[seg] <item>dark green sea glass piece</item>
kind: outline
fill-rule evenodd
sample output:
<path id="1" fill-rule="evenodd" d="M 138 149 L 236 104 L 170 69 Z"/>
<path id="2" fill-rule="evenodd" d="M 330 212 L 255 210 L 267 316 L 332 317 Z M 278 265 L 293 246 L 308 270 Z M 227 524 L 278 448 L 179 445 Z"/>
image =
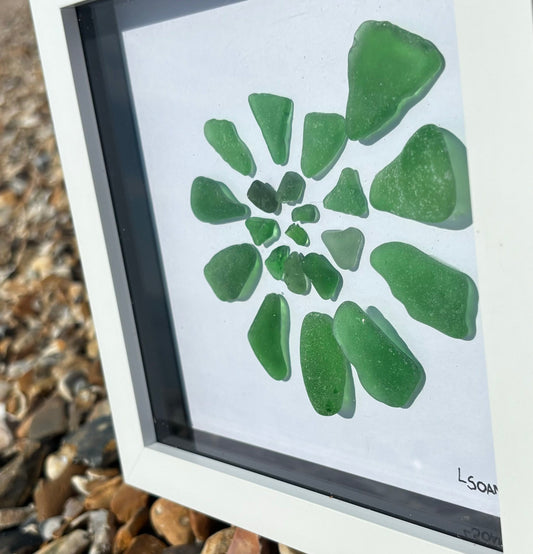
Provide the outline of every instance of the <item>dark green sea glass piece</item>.
<path id="1" fill-rule="evenodd" d="M 304 122 L 303 141 L 301 161 L 301 168 L 304 175 L 309 178 L 320 179 L 325 176 L 341 155 L 346 144 L 345 122 L 343 117 L 334 113 L 320 113 L 314 112 L 306 114 Z"/>
<path id="2" fill-rule="evenodd" d="M 250 217 L 246 220 L 245 224 L 251 235 L 255 246 L 264 245 L 266 248 L 279 239 L 280 235 L 280 229 L 278 224 L 275 220 L 258 217 Z"/>
<path id="3" fill-rule="evenodd" d="M 424 386 L 425 376 L 423 368 L 413 355 L 403 347 L 403 343 L 395 340 L 396 334 L 387 334 L 369 315 L 353 302 L 344 302 L 338 308 L 334 318 L 333 333 L 345 356 L 356 369 L 361 384 L 370 395 L 377 400 L 393 407 L 409 407 Z"/>
<path id="4" fill-rule="evenodd" d="M 204 124 L 204 134 L 208 142 L 215 150 L 233 169 L 246 176 L 254 176 L 256 169 L 255 163 L 251 154 L 245 143 L 241 140 L 233 123 L 227 120 L 221 120 L 211 119 Z"/>
<path id="5" fill-rule="evenodd" d="M 352 227 L 342 230 L 327 230 L 322 233 L 321 238 L 336 264 L 339 268 L 354 271 L 358 268 L 364 244 L 364 237 L 361 231 Z"/>
<path id="6" fill-rule="evenodd" d="M 412 246 L 401 242 L 390 242 L 378 246 L 371 254 L 370 263 L 384 278 L 390 286 L 392 294 L 404 305 L 411 317 L 436 329 L 452 338 L 470 339 L 474 337 L 476 332 L 475 322 L 477 313 L 478 295 L 475 284 L 470 277 L 458 270 L 446 265 Z"/>
<path id="7" fill-rule="evenodd" d="M 305 190 L 305 180 L 296 172 L 289 171 L 285 173 L 280 183 L 277 193 L 278 201 L 281 203 L 286 203 L 292 205 L 296 204 L 302 201 Z"/>
<path id="8" fill-rule="evenodd" d="M 310 292 L 311 284 L 303 269 L 303 254 L 292 252 L 285 261 L 284 266 L 283 280 L 290 291 L 296 294 L 306 295 Z"/>
<path id="9" fill-rule="evenodd" d="M 310 243 L 309 237 L 306 231 L 301 227 L 297 224 L 293 223 L 288 228 L 285 233 L 288 237 L 292 239 L 298 245 L 307 247 Z"/>
<path id="10" fill-rule="evenodd" d="M 248 340 L 258 360 L 271 377 L 277 380 L 286 380 L 290 374 L 289 334 L 290 324 L 289 306 L 283 295 L 271 293 L 266 296 L 248 332 Z"/>
<path id="11" fill-rule="evenodd" d="M 341 275 L 331 264 L 325 256 L 315 253 L 311 253 L 306 255 L 303 261 L 303 268 L 305 273 L 309 278 L 313 286 L 322 299 L 326 300 L 330 299 L 335 300 L 341 290 L 343 281 Z"/>
<path id="12" fill-rule="evenodd" d="M 291 215 L 292 221 L 296 222 L 307 223 L 314 223 L 318 222 L 320 218 L 320 214 L 316 206 L 309 204 L 308 204 L 294 208 Z"/>
<path id="13" fill-rule="evenodd" d="M 256 247 L 250 244 L 241 244 L 228 247 L 215 254 L 205 267 L 204 272 L 205 277 L 213 291 L 220 300 L 229 302 L 247 300 L 253 293 L 259 281 L 262 270 L 262 264 L 261 257 Z"/>
<path id="14" fill-rule="evenodd" d="M 358 172 L 350 168 L 343 169 L 336 185 L 324 199 L 323 203 L 325 208 L 350 215 L 365 217 L 368 215 L 368 208 L 367 201 L 361 186 Z"/>
<path id="15" fill-rule="evenodd" d="M 284 269 L 285 263 L 290 253 L 290 248 L 284 245 L 283 246 L 279 246 L 273 250 L 265 261 L 265 265 L 272 276 L 277 280 L 282 280 L 284 273 Z"/>
<path id="16" fill-rule="evenodd" d="M 293 110 L 293 102 L 291 99 L 271 94 L 263 93 L 257 94 L 250 94 L 248 100 L 254 116 L 260 128 L 272 158 L 275 163 L 281 165 L 285 165 L 288 161 L 290 145 Z"/>
<path id="17" fill-rule="evenodd" d="M 278 201 L 276 192 L 270 184 L 258 180 L 254 180 L 248 190 L 247 195 L 248 199 L 259 209 L 267 213 L 274 213 L 278 212 L 280 205 Z"/>
<path id="18" fill-rule="evenodd" d="M 408 110 L 426 94 L 444 69 L 445 60 L 434 44 L 387 21 L 366 21 L 357 29 L 348 58 L 348 69 L 349 91 L 346 115 L 346 130 L 349 138 L 369 144 L 376 141 L 398 124 Z"/>
<path id="19" fill-rule="evenodd" d="M 448 131 L 433 125 L 425 125 L 416 131 L 406 144 L 399 156 L 377 174 L 371 186 L 370 201 L 374 208 L 392 213 L 399 216 L 425 223 L 441 223 L 451 219 L 463 228 L 471 223 L 471 214 L 466 149 L 460 140 Z"/>
<path id="20" fill-rule="evenodd" d="M 313 312 L 306 315 L 303 321 L 300 339 L 300 359 L 305 388 L 311 403 L 316 412 L 321 415 L 330 416 L 339 412 L 343 406 L 346 378 L 350 366 L 333 335 L 333 320 L 329 315 Z"/>
<path id="21" fill-rule="evenodd" d="M 191 189 L 191 207 L 194 214 L 200 221 L 215 224 L 222 224 L 247 218 L 250 213 L 249 208 L 237 200 L 230 190 L 225 184 L 206 177 L 197 177 L 193 182 Z"/>

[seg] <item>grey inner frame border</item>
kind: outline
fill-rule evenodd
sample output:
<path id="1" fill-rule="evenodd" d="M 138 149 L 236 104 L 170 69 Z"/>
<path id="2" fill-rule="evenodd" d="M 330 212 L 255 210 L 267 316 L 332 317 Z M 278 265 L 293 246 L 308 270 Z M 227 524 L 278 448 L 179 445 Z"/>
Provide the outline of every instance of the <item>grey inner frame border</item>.
<path id="1" fill-rule="evenodd" d="M 76 9 L 79 30 L 109 190 L 116 228 L 111 232 L 119 239 L 127 284 L 127 288 L 115 270 L 113 277 L 117 294 L 129 289 L 128 312 L 133 314 L 148 393 L 155 437 L 161 443 L 221 461 L 327 495 L 360 506 L 500 551 L 502 547 L 500 521 L 497 517 L 282 454 L 193 429 L 190 421 L 178 350 L 180 338 L 173 329 L 153 214 L 120 34 L 122 30 L 182 16 L 186 14 L 217 8 L 243 0 L 151 0 L 98 0 L 80 5 Z M 99 198 L 102 217 L 109 207 Z"/>

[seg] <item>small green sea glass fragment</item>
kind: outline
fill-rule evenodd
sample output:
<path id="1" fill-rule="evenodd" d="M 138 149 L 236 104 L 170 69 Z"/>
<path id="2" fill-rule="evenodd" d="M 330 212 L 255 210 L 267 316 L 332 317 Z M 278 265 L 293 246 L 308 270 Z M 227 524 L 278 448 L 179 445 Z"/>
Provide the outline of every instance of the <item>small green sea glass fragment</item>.
<path id="1" fill-rule="evenodd" d="M 291 216 L 293 222 L 310 223 L 314 223 L 318 222 L 320 218 L 320 214 L 316 206 L 309 204 L 305 204 L 307 205 L 300 206 L 293 209 Z"/>
<path id="2" fill-rule="evenodd" d="M 268 257 L 265 261 L 265 265 L 268 270 L 271 274 L 276 280 L 282 280 L 284 273 L 284 269 L 285 263 L 290 253 L 290 249 L 287 245 L 282 245 L 272 250 L 272 251 Z"/>
<path id="3" fill-rule="evenodd" d="M 321 415 L 330 416 L 339 412 L 343 406 L 346 378 L 350 366 L 333 334 L 333 319 L 328 315 L 315 312 L 311 312 L 305 316 L 302 324 L 300 340 L 300 359 L 305 388 L 311 403 L 316 412 Z"/>
<path id="4" fill-rule="evenodd" d="M 362 386 L 375 399 L 392 407 L 409 407 L 423 387 L 425 380 L 425 374 L 423 368 L 413 355 L 400 346 L 393 338 L 383 331 L 369 315 L 353 302 L 348 301 L 341 304 L 337 310 L 334 318 L 333 331 L 335 337 L 346 357 L 355 368 Z"/>
<path id="5" fill-rule="evenodd" d="M 291 171 L 286 172 L 281 181 L 277 193 L 278 199 L 280 203 L 286 203 L 292 205 L 296 204 L 302 201 L 305 190 L 305 181 L 298 173 Z"/>
<path id="6" fill-rule="evenodd" d="M 365 217 L 368 215 L 368 204 L 360 183 L 359 175 L 357 171 L 350 168 L 343 169 L 336 185 L 324 199 L 323 203 L 325 208 L 350 215 Z"/>
<path id="7" fill-rule="evenodd" d="M 307 247 L 310 243 L 309 237 L 306 231 L 296 223 L 292 223 L 285 232 L 286 235 L 294 241 L 298 245 Z"/>
<path id="8" fill-rule="evenodd" d="M 439 223 L 450 219 L 453 215 L 455 220 L 460 219 L 471 223 L 471 215 L 466 150 L 459 139 L 446 130 L 433 125 L 425 125 L 416 131 L 406 144 L 399 156 L 377 174 L 372 184 L 370 192 L 370 202 L 374 208 L 392 213 L 399 216 L 426 223 Z"/>
<path id="9" fill-rule="evenodd" d="M 234 124 L 227 120 L 221 120 L 211 119 L 204 124 L 204 134 L 208 142 L 215 150 L 233 169 L 246 176 L 254 176 L 256 169 L 255 163 L 248 148 L 239 136 Z"/>
<path id="10" fill-rule="evenodd" d="M 349 91 L 346 114 L 346 129 L 348 138 L 370 144 L 376 141 L 398 124 L 408 110 L 426 94 L 438 78 L 445 66 L 445 60 L 434 44 L 387 21 L 366 21 L 357 29 L 348 58 L 348 69 Z"/>
<path id="11" fill-rule="evenodd" d="M 241 244 L 228 247 L 215 254 L 204 268 L 204 274 L 207 281 L 216 295 L 220 300 L 229 302 L 247 300 L 253 293 L 259 281 L 262 270 L 262 264 L 261 257 L 256 247 L 250 244 Z"/>
<path id="12" fill-rule="evenodd" d="M 250 217 L 246 220 L 245 224 L 251 235 L 255 246 L 263 245 L 267 247 L 277 241 L 280 235 L 280 229 L 278 224 L 275 220 L 258 217 Z"/>
<path id="13" fill-rule="evenodd" d="M 322 113 L 314 112 L 306 114 L 304 122 L 303 141 L 301 161 L 301 168 L 304 175 L 309 178 L 320 179 L 325 176 L 341 155 L 345 147 L 347 139 L 345 129 L 345 122 L 343 116 L 333 113 Z"/>
<path id="14" fill-rule="evenodd" d="M 453 338 L 470 339 L 474 337 L 476 332 L 475 322 L 477 313 L 478 295 L 475 284 L 469 276 L 441 262 L 410 245 L 399 242 L 391 242 L 380 245 L 371 253 L 370 260 L 371 264 L 384 278 L 390 286 L 392 294 L 404 305 L 411 317 Z"/>
<path id="15" fill-rule="evenodd" d="M 325 256 L 314 253 L 310 253 L 305 256 L 303 263 L 303 268 L 305 273 L 309 278 L 313 286 L 322 299 L 326 300 L 330 299 L 335 300 L 341 290 L 343 281 L 341 274 L 332 266 Z"/>
<path id="16" fill-rule="evenodd" d="M 289 334 L 290 324 L 289 306 L 283 295 L 273 293 L 266 295 L 248 332 L 248 340 L 258 360 L 271 377 L 277 380 L 286 380 L 290 374 Z"/>
<path id="17" fill-rule="evenodd" d="M 277 165 L 285 165 L 288 161 L 290 145 L 293 110 L 293 102 L 291 99 L 271 94 L 263 93 L 257 93 L 255 94 L 250 94 L 248 98 L 250 107 L 259 126 L 273 160 Z"/>
<path id="18" fill-rule="evenodd" d="M 321 236 L 322 240 L 338 267 L 342 269 L 354 271 L 358 268 L 364 244 L 364 234 L 358 229 L 351 227 L 344 230 L 328 230 L 323 232 Z"/>
<path id="19" fill-rule="evenodd" d="M 310 292 L 311 284 L 303 269 L 303 262 L 304 256 L 300 253 L 292 252 L 285 261 L 284 266 L 283 280 L 290 291 L 296 294 L 306 295 Z"/>
<path id="20" fill-rule="evenodd" d="M 224 183 L 205 177 L 198 177 L 193 180 L 191 191 L 191 207 L 194 214 L 200 221 L 215 224 L 222 224 L 247 218 L 250 213 L 249 208 L 237 200 L 230 190 Z"/>
<path id="21" fill-rule="evenodd" d="M 278 212 L 280 205 L 278 201 L 276 192 L 270 184 L 258 180 L 254 180 L 248 190 L 247 195 L 248 199 L 259 209 L 267 213 L 274 213 Z"/>

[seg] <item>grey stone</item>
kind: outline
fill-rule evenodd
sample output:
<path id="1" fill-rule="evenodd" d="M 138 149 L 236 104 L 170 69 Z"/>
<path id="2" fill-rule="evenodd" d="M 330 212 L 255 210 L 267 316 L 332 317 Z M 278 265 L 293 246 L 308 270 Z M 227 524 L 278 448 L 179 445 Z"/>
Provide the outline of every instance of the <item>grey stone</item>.
<path id="1" fill-rule="evenodd" d="M 110 416 L 104 416 L 87 422 L 78 430 L 65 438 L 64 443 L 72 445 L 76 448 L 76 453 L 74 457 L 74 461 L 85 464 L 91 467 L 105 467 L 116 461 L 117 455 L 115 437 Z"/>

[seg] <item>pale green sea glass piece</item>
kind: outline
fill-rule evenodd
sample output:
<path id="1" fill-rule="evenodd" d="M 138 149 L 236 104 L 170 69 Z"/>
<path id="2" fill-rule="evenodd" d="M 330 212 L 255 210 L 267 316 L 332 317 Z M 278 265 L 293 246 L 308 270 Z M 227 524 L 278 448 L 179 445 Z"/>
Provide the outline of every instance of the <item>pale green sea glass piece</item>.
<path id="1" fill-rule="evenodd" d="M 280 207 L 276 192 L 270 184 L 258 180 L 254 180 L 248 190 L 247 195 L 248 199 L 257 207 L 261 210 L 267 213 L 277 213 Z"/>
<path id="2" fill-rule="evenodd" d="M 303 141 L 301 161 L 301 168 L 304 175 L 309 178 L 320 179 L 325 176 L 341 155 L 345 147 L 347 139 L 345 129 L 345 122 L 343 117 L 334 113 L 320 113 L 314 112 L 306 114 L 304 122 Z"/>
<path id="3" fill-rule="evenodd" d="M 444 69 L 445 60 L 434 44 L 387 21 L 366 21 L 357 29 L 348 58 L 348 69 L 349 91 L 346 115 L 346 131 L 349 138 L 369 144 L 376 141 L 398 124 L 408 110 L 426 94 Z"/>
<path id="4" fill-rule="evenodd" d="M 305 190 L 305 180 L 297 172 L 288 171 L 284 175 L 281 181 L 277 193 L 279 203 L 286 203 L 290 205 L 296 204 L 302 201 Z"/>
<path id="5" fill-rule="evenodd" d="M 279 239 L 280 235 L 280 229 L 278 224 L 275 220 L 258 217 L 250 217 L 246 220 L 245 224 L 251 235 L 255 246 L 264 245 L 266 248 Z"/>
<path id="6" fill-rule="evenodd" d="M 406 144 L 399 156 L 377 174 L 371 186 L 370 201 L 374 208 L 392 213 L 399 216 L 425 223 L 440 223 L 452 219 L 463 227 L 471 224 L 471 216 L 466 149 L 459 139 L 446 130 L 433 125 L 425 125 L 416 131 Z"/>
<path id="7" fill-rule="evenodd" d="M 350 366 L 342 351 L 333 335 L 333 320 L 329 315 L 313 312 L 306 315 L 302 324 L 300 340 L 300 359 L 305 388 L 311 403 L 316 412 L 321 415 L 330 416 L 339 412 L 343 406 L 346 378 Z"/>
<path id="8" fill-rule="evenodd" d="M 277 165 L 285 165 L 288 161 L 290 145 L 293 110 L 293 102 L 291 99 L 271 94 L 263 93 L 250 94 L 248 100 L 254 116 L 259 126 L 273 160 Z"/>
<path id="9" fill-rule="evenodd" d="M 343 169 L 336 185 L 324 199 L 323 203 L 325 208 L 339 212 L 361 217 L 366 217 L 368 214 L 368 206 L 367 201 L 361 186 L 358 172 L 350 168 Z"/>
<path id="10" fill-rule="evenodd" d="M 251 154 L 245 143 L 241 140 L 233 123 L 227 120 L 221 120 L 211 119 L 204 124 L 204 134 L 208 142 L 215 150 L 233 169 L 246 176 L 254 176 L 256 169 L 255 163 Z"/>
<path id="11" fill-rule="evenodd" d="M 290 291 L 296 294 L 306 295 L 310 292 L 311 284 L 303 269 L 303 255 L 292 251 L 285 261 L 284 266 L 283 280 Z"/>
<path id="12" fill-rule="evenodd" d="M 341 274 L 335 269 L 325 256 L 315 253 L 311 253 L 306 255 L 303 261 L 303 268 L 305 273 L 309 278 L 313 286 L 321 298 L 335 300 L 337 297 L 342 287 L 343 281 Z"/>
<path id="13" fill-rule="evenodd" d="M 250 213 L 249 208 L 237 200 L 230 190 L 224 183 L 205 177 L 198 177 L 193 180 L 191 191 L 191 207 L 194 214 L 200 221 L 215 224 L 222 224 L 247 218 Z"/>
<path id="14" fill-rule="evenodd" d="M 341 304 L 334 317 L 333 333 L 344 354 L 356 370 L 361 384 L 370 395 L 377 400 L 393 407 L 409 407 L 424 386 L 425 376 L 423 368 L 413 355 L 403 347 L 403 342 L 396 340 L 396 334 L 387 334 L 371 317 L 356 304 L 348 301 Z"/>
<path id="15" fill-rule="evenodd" d="M 306 231 L 296 223 L 292 223 L 285 232 L 286 235 L 294 241 L 298 245 L 307 247 L 310 243 L 309 237 Z"/>
<path id="16" fill-rule="evenodd" d="M 285 380 L 289 378 L 290 372 L 289 335 L 290 323 L 289 306 L 283 295 L 271 293 L 266 296 L 248 332 L 248 340 L 258 360 L 271 377 L 277 380 Z"/>
<path id="17" fill-rule="evenodd" d="M 205 277 L 213 291 L 220 300 L 229 302 L 247 300 L 253 293 L 259 281 L 262 270 L 262 264 L 261 257 L 256 247 L 250 244 L 241 244 L 228 247 L 215 254 L 205 267 L 204 272 Z"/>
<path id="18" fill-rule="evenodd" d="M 290 253 L 290 247 L 283 245 L 272 250 L 272 251 L 268 257 L 265 261 L 265 265 L 268 270 L 273 277 L 277 280 L 282 280 L 284 273 L 284 269 L 285 263 Z"/>
<path id="19" fill-rule="evenodd" d="M 390 242 L 378 246 L 370 255 L 371 264 L 384 278 L 390 286 L 392 294 L 404 305 L 411 317 L 434 328 L 451 337 L 465 339 L 474 338 L 476 331 L 475 322 L 477 313 L 478 297 L 476 286 L 469 276 L 441 262 L 410 245 L 399 242 Z"/>
<path id="20" fill-rule="evenodd" d="M 309 204 L 305 204 L 307 205 L 300 206 L 293 209 L 291 216 L 293 222 L 310 223 L 314 223 L 318 222 L 320 218 L 320 214 L 316 206 Z"/>
<path id="21" fill-rule="evenodd" d="M 328 230 L 323 232 L 321 236 L 322 240 L 338 267 L 342 269 L 354 271 L 358 268 L 364 244 L 364 234 L 358 229 L 351 227 L 344 230 Z"/>

